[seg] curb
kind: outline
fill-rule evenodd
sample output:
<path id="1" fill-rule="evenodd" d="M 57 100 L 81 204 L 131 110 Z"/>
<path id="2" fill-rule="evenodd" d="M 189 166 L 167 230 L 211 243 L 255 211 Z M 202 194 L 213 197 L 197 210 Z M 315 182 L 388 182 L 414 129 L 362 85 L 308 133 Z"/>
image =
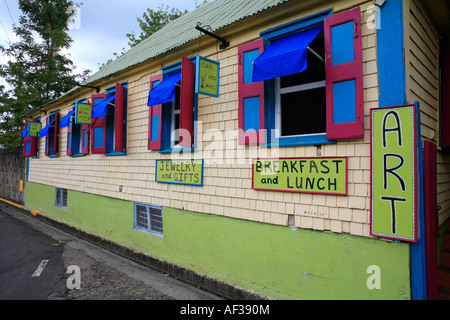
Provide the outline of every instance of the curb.
<path id="1" fill-rule="evenodd" d="M 44 216 L 39 211 L 27 209 L 23 206 L 1 198 L 0 200 L 10 206 L 15 207 L 16 211 L 26 215 L 30 215 L 33 218 L 66 232 L 76 237 L 94 244 L 116 254 L 133 261 L 160 272 L 166 273 L 177 279 L 223 297 L 230 300 L 272 300 L 274 299 L 257 293 L 210 277 L 171 263 L 134 250 L 120 244 L 105 239 L 93 234 L 88 233 L 84 231 L 69 225 Z"/>

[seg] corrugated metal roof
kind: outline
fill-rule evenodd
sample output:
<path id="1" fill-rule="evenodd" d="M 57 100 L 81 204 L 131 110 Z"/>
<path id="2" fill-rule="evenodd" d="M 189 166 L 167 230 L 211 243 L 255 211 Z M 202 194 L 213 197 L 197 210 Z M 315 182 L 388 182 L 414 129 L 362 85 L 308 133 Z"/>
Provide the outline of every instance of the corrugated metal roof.
<path id="1" fill-rule="evenodd" d="M 88 84 L 158 56 L 185 44 L 200 37 L 200 32 L 194 28 L 199 21 L 202 26 L 209 25 L 214 32 L 236 22 L 259 13 L 273 7 L 274 7 L 291 0 L 216 0 L 200 7 L 193 11 L 188 13 L 173 21 L 136 46 L 132 48 L 123 55 L 110 63 L 87 79 L 85 84 Z"/>

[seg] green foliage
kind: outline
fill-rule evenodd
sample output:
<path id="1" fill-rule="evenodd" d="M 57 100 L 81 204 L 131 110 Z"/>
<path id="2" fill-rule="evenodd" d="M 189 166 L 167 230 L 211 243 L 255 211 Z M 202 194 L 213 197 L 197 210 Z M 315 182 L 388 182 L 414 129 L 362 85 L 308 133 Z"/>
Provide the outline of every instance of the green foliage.
<path id="1" fill-rule="evenodd" d="M 148 8 L 141 18 L 137 17 L 141 31 L 141 33 L 137 38 L 134 31 L 125 35 L 129 40 L 128 44 L 132 47 L 136 46 L 138 44 L 150 36 L 163 27 L 171 21 L 176 19 L 189 11 L 186 10 L 183 12 L 175 8 L 169 9 L 169 6 L 164 7 L 162 4 L 157 10 L 155 10 Z"/>
<path id="2" fill-rule="evenodd" d="M 174 8 L 171 9 L 167 6 L 162 5 L 156 10 L 148 8 L 141 18 L 137 17 L 141 31 L 140 35 L 137 37 L 133 30 L 131 33 L 127 33 L 126 36 L 129 40 L 128 44 L 131 48 L 137 45 L 163 27 L 171 21 L 179 17 L 188 12 L 186 9 L 184 12 Z M 104 68 L 108 64 L 115 60 L 110 58 L 107 62 L 100 64 L 99 62 L 99 69 Z M 126 49 L 124 47 L 120 54 L 114 52 L 114 56 L 118 57 L 126 53 Z"/>
<path id="3" fill-rule="evenodd" d="M 88 69 L 79 75 L 72 74 L 74 67 L 73 62 L 61 52 L 70 47 L 72 40 L 68 34 L 68 22 L 72 15 L 71 7 L 75 4 L 70 0 L 19 0 L 19 7 L 23 13 L 20 18 L 20 24 L 13 29 L 20 41 L 7 47 L 0 47 L 0 51 L 9 58 L 8 62 L 0 67 L 0 76 L 4 78 L 12 89 L 7 91 L 0 87 L 0 92 L 3 97 L 0 101 L 0 146 L 7 147 L 13 144 L 21 145 L 20 132 L 23 128 L 23 116 L 33 108 L 43 105 L 57 98 L 75 86 L 77 82 L 83 81 L 88 76 Z"/>

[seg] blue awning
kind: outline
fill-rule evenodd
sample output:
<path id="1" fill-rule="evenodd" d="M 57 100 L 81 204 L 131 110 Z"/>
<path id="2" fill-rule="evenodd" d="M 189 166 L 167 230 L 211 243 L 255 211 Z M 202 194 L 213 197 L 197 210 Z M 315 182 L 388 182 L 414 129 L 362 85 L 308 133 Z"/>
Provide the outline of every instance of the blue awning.
<path id="1" fill-rule="evenodd" d="M 21 137 L 23 138 L 28 136 L 29 134 L 29 126 L 28 124 L 26 129 L 22 131 L 22 133 Z"/>
<path id="2" fill-rule="evenodd" d="M 91 118 L 100 118 L 104 117 L 107 113 L 107 109 L 108 105 L 111 101 L 115 100 L 116 96 L 117 95 L 112 95 L 98 104 L 94 106 L 92 111 Z"/>
<path id="3" fill-rule="evenodd" d="M 262 81 L 276 78 L 288 75 L 299 73 L 307 69 L 307 49 L 310 44 L 317 36 L 323 28 L 322 26 L 317 28 L 311 29 L 279 40 L 273 41 L 265 51 L 254 61 L 253 76 L 253 81 Z"/>
<path id="4" fill-rule="evenodd" d="M 60 124 L 60 128 L 63 128 L 68 126 L 69 124 L 70 118 L 74 113 L 75 115 L 75 110 L 72 111 L 61 119 Z"/>
<path id="5" fill-rule="evenodd" d="M 166 78 L 149 92 L 148 106 L 154 106 L 173 101 L 175 97 L 175 87 L 177 83 L 181 80 L 181 72 L 174 74 L 170 75 Z"/>
<path id="6" fill-rule="evenodd" d="M 50 124 L 45 127 L 44 129 L 40 130 L 40 137 L 44 137 L 48 135 L 49 133 L 50 126 L 54 123 L 55 120 L 52 120 Z"/>

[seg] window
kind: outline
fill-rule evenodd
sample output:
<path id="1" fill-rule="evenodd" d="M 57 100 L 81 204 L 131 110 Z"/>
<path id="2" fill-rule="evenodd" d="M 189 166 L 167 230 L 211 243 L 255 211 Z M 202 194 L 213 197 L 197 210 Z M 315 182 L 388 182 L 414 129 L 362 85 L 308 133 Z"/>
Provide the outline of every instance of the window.
<path id="1" fill-rule="evenodd" d="M 178 84 L 175 88 L 175 98 L 170 104 L 169 116 L 168 116 L 170 124 L 170 131 L 172 136 L 170 140 L 170 148 L 173 148 L 179 145 L 180 141 L 180 87 Z"/>
<path id="2" fill-rule="evenodd" d="M 97 154 L 102 153 L 108 156 L 122 155 L 126 155 L 126 139 L 127 103 L 126 99 L 127 93 L 127 85 L 123 84 L 117 83 L 115 87 L 108 88 L 105 94 L 98 94 L 92 95 L 92 108 L 93 106 L 90 134 L 91 138 L 91 147 L 92 153 Z M 83 148 L 87 143 L 87 135 L 88 133 L 85 127 L 81 133 L 84 140 L 82 144 Z M 94 109 L 101 109 L 101 112 Z"/>
<path id="3" fill-rule="evenodd" d="M 360 8 L 351 10 L 334 15 L 327 11 L 274 28 L 261 33 L 262 39 L 244 44 L 238 47 L 239 61 L 239 144 L 261 144 L 285 146 L 333 143 L 339 139 L 363 138 L 364 134 L 362 80 L 362 61 L 360 19 Z"/>
<path id="4" fill-rule="evenodd" d="M 39 141 L 38 137 L 39 133 L 39 129 L 41 125 L 40 122 L 40 117 L 34 119 L 30 122 L 25 122 L 24 129 L 22 133 L 22 137 L 24 138 L 23 147 L 23 156 L 26 157 L 39 158 Z M 31 123 L 38 126 L 32 127 Z M 30 131 L 35 130 L 34 133 Z"/>
<path id="5" fill-rule="evenodd" d="M 139 203 L 134 203 L 134 229 L 142 231 L 161 237 L 163 237 L 163 212 L 162 207 L 147 204 Z"/>
<path id="6" fill-rule="evenodd" d="M 55 206 L 65 209 L 67 209 L 67 189 L 59 188 L 55 188 Z"/>
<path id="7" fill-rule="evenodd" d="M 71 149 L 71 156 L 73 157 L 85 155 L 82 152 L 82 129 L 83 129 L 81 124 L 76 124 L 73 117 L 72 119 L 71 117 L 71 121 L 70 125 L 72 130 L 72 135 L 71 140 L 68 139 L 69 143 L 68 147 L 72 148 Z"/>
<path id="8" fill-rule="evenodd" d="M 281 77 L 274 79 L 275 117 L 274 125 L 276 138 L 314 134 L 326 134 L 326 100 L 325 63 L 313 53 L 309 51 L 307 53 L 308 67 L 305 71 L 295 74 Z M 313 41 L 310 45 L 310 48 L 321 57 L 325 57 L 324 50 L 323 30 Z"/>
<path id="9" fill-rule="evenodd" d="M 149 141 L 148 146 L 149 150 L 162 150 L 159 152 L 165 152 L 191 150 L 195 147 L 194 134 L 194 120 L 196 116 L 196 100 L 194 91 L 195 69 L 195 64 L 189 59 L 183 56 L 180 63 L 165 68 L 162 75 L 155 76 L 150 78 L 150 91 L 148 103 L 149 109 L 149 132 L 148 137 Z"/>
<path id="10" fill-rule="evenodd" d="M 45 123 L 46 127 L 40 131 L 40 137 L 45 137 L 45 155 L 51 157 L 57 157 L 59 153 L 59 110 L 50 113 L 50 115 L 46 117 Z"/>
<path id="11" fill-rule="evenodd" d="M 67 126 L 67 155 L 74 157 L 84 156 L 89 153 L 89 149 L 87 146 L 87 133 L 89 129 L 89 125 L 81 124 L 76 123 L 77 102 L 75 103 L 73 108 L 69 108 L 69 113 L 61 119 L 60 128 Z M 85 103 L 85 100 L 81 101 Z"/>

